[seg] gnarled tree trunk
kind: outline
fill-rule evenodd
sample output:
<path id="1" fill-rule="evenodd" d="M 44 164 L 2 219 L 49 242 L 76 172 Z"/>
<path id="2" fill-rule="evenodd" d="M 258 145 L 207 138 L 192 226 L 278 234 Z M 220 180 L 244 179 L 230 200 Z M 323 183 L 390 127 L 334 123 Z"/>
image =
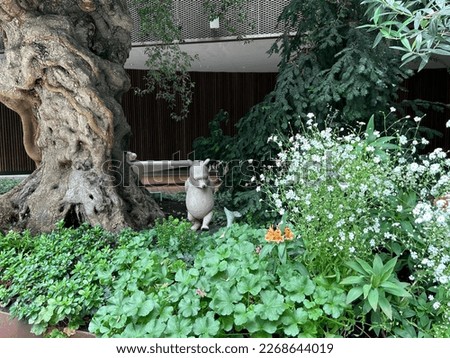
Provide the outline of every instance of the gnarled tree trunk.
<path id="1" fill-rule="evenodd" d="M 25 150 L 36 163 L 37 169 L 22 184 L 0 198 L 0 228 L 30 229 L 34 231 L 51 231 L 57 221 L 64 220 L 70 225 L 86 222 L 114 231 L 130 226 L 137 229 L 148 226 L 161 212 L 145 190 L 137 185 L 137 180 L 124 159 L 123 154 L 127 147 L 130 131 L 121 106 L 121 97 L 130 87 L 129 79 L 123 67 L 131 47 L 130 35 L 132 24 L 125 0 L 1 0 L 0 5 L 0 27 L 3 32 L 6 60 L 0 64 L 0 100 L 20 115 L 23 126 Z"/>

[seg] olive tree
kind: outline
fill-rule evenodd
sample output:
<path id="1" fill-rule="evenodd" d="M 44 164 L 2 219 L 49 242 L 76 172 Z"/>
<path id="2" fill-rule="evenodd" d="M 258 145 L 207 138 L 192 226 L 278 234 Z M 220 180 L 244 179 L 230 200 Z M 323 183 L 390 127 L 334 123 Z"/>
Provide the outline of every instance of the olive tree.
<path id="1" fill-rule="evenodd" d="M 143 228 L 163 214 L 144 188 L 140 187 L 124 156 L 131 133 L 121 106 L 121 97 L 130 87 L 129 79 L 123 67 L 131 48 L 132 23 L 125 0 L 69 0 L 49 1 L 27 0 L 2 0 L 0 4 L 0 26 L 5 47 L 5 57 L 0 68 L 0 101 L 19 114 L 22 121 L 26 153 L 36 162 L 37 169 L 18 186 L 0 198 L 0 228 L 29 229 L 33 231 L 50 231 L 60 219 L 72 225 L 84 222 L 102 226 L 112 232 L 126 227 Z"/>

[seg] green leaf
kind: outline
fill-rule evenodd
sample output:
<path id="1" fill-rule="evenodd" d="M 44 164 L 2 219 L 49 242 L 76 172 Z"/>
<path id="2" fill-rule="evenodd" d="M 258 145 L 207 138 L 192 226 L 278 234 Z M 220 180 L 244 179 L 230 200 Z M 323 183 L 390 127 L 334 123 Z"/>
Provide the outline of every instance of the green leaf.
<path id="1" fill-rule="evenodd" d="M 243 276 L 242 276 L 238 284 L 237 285 L 237 289 L 240 294 L 244 294 L 249 293 L 253 295 L 254 296 L 258 295 L 262 288 L 262 284 L 261 283 L 262 281 L 260 276 L 258 275 L 251 274 L 247 274 Z"/>
<path id="2" fill-rule="evenodd" d="M 306 296 L 310 296 L 314 292 L 315 288 L 314 282 L 305 276 L 296 276 L 292 277 L 281 277 L 281 286 L 287 290 L 290 294 L 288 295 L 289 299 L 295 302 L 299 303 L 303 301 Z"/>
<path id="3" fill-rule="evenodd" d="M 201 262 L 201 266 L 204 270 L 206 275 L 211 277 L 217 274 L 219 271 L 220 256 L 217 254 L 213 254 L 215 255 L 209 255 L 204 258 Z"/>
<path id="4" fill-rule="evenodd" d="M 148 315 L 153 309 L 155 307 L 155 303 L 153 299 L 149 299 L 145 301 L 144 301 L 140 307 L 139 308 L 138 312 L 138 316 L 144 317 Z"/>
<path id="5" fill-rule="evenodd" d="M 381 282 L 383 282 L 389 279 L 393 272 L 397 262 L 397 257 L 394 257 L 385 264 L 382 270 L 381 275 Z"/>
<path id="6" fill-rule="evenodd" d="M 264 245 L 259 255 L 259 256 L 261 260 L 265 258 L 265 257 L 271 253 L 274 248 L 274 245 Z"/>
<path id="7" fill-rule="evenodd" d="M 388 318 L 392 320 L 392 307 L 384 295 L 380 295 L 379 300 L 379 305 L 382 311 Z"/>
<path id="8" fill-rule="evenodd" d="M 372 267 L 366 262 L 358 258 L 355 259 L 367 275 L 372 275 L 373 273 Z"/>
<path id="9" fill-rule="evenodd" d="M 202 337 L 214 337 L 218 333 L 220 326 L 220 322 L 214 319 L 214 313 L 210 311 L 203 317 L 197 318 L 194 323 L 193 330 L 196 335 Z"/>
<path id="10" fill-rule="evenodd" d="M 235 286 L 230 290 L 225 290 L 224 288 L 220 288 L 215 294 L 209 306 L 214 310 L 221 315 L 230 315 L 234 310 L 234 303 L 240 301 L 242 297 L 237 290 Z"/>
<path id="11" fill-rule="evenodd" d="M 314 309 L 307 311 L 308 315 L 308 318 L 314 321 L 316 321 L 321 317 L 323 313 L 322 309 L 318 308 L 314 308 Z"/>
<path id="12" fill-rule="evenodd" d="M 377 288 L 370 290 L 369 294 L 368 295 L 368 299 L 369 303 L 374 311 L 376 311 L 378 306 L 379 296 L 379 292 Z"/>
<path id="13" fill-rule="evenodd" d="M 254 319 L 255 314 L 253 310 L 251 310 L 244 305 L 246 304 L 241 303 L 237 303 L 239 304 L 235 305 L 234 312 L 234 323 L 239 326 L 241 326 L 245 324 L 248 320 L 253 319 Z"/>
<path id="14" fill-rule="evenodd" d="M 412 48 L 410 43 L 408 39 L 404 37 L 403 36 L 400 40 L 402 44 L 408 51 L 412 51 Z"/>
<path id="15" fill-rule="evenodd" d="M 346 296 L 343 292 L 342 294 L 335 294 L 331 302 L 327 303 L 323 306 L 323 310 L 326 314 L 330 315 L 334 318 L 339 318 L 344 311 L 344 309 L 346 306 Z"/>
<path id="16" fill-rule="evenodd" d="M 249 321 L 245 326 L 247 330 L 251 333 L 260 332 L 265 332 L 271 334 L 275 333 L 277 329 L 277 322 L 273 322 L 268 320 L 261 319 L 260 317 L 256 316 L 255 317 L 255 318 Z"/>
<path id="17" fill-rule="evenodd" d="M 179 269 L 176 274 L 175 277 L 175 281 L 179 282 L 184 285 L 188 286 L 195 282 L 197 280 L 198 274 L 198 270 L 194 269 L 187 271 L 183 269 Z M 195 273 L 197 273 L 197 276 L 195 276 Z"/>
<path id="18" fill-rule="evenodd" d="M 407 292 L 402 286 L 400 282 L 396 283 L 390 281 L 386 281 L 381 284 L 380 287 L 382 287 L 386 292 L 399 297 L 407 297 L 405 298 L 411 297 L 410 293 Z"/>
<path id="19" fill-rule="evenodd" d="M 200 299 L 197 297 L 189 295 L 187 295 L 180 301 L 178 306 L 179 312 L 183 317 L 191 317 L 196 316 L 200 309 Z"/>
<path id="20" fill-rule="evenodd" d="M 170 285 L 169 294 L 169 300 L 172 302 L 178 302 L 188 291 L 188 287 L 184 285 L 180 284 L 175 284 L 171 286 Z"/>
<path id="21" fill-rule="evenodd" d="M 227 315 L 229 316 L 219 316 L 219 320 L 221 325 L 222 330 L 226 331 L 227 332 L 232 330 L 234 326 L 234 317 L 231 315 Z"/>
<path id="22" fill-rule="evenodd" d="M 354 287 L 348 292 L 347 296 L 346 303 L 349 304 L 354 301 L 358 298 L 363 294 L 363 291 L 361 287 Z"/>
<path id="23" fill-rule="evenodd" d="M 350 276 L 345 278 L 339 283 L 343 285 L 356 284 L 361 284 L 364 282 L 364 278 L 359 276 Z"/>
<path id="24" fill-rule="evenodd" d="M 351 261 L 344 264 L 358 273 L 364 276 L 368 275 L 367 274 L 363 268 L 355 261 Z"/>
<path id="25" fill-rule="evenodd" d="M 121 337 L 130 338 L 144 338 L 146 335 L 146 328 L 143 324 L 129 323 L 125 328 L 121 335 Z"/>
<path id="26" fill-rule="evenodd" d="M 153 319 L 146 323 L 144 329 L 147 334 L 147 336 L 149 336 L 153 338 L 160 338 L 163 333 L 166 327 L 166 325 L 162 320 L 158 319 Z"/>
<path id="27" fill-rule="evenodd" d="M 362 290 L 364 295 L 364 299 L 367 299 L 369 293 L 371 288 L 372 288 L 372 285 L 368 284 L 364 284 L 366 285 L 363 285 Z"/>
<path id="28" fill-rule="evenodd" d="M 275 290 L 266 290 L 261 292 L 260 297 L 262 301 L 262 304 L 257 304 L 255 307 L 255 313 L 259 315 L 262 319 L 267 320 L 273 321 L 277 320 L 280 316 L 286 309 L 284 302 L 284 297 Z"/>
<path id="29" fill-rule="evenodd" d="M 370 118 L 366 128 L 365 134 L 366 132 L 367 137 L 365 141 L 368 144 L 372 143 L 373 141 L 377 139 L 377 138 L 374 134 L 375 127 L 374 124 L 374 116 L 373 114 Z"/>
<path id="30" fill-rule="evenodd" d="M 129 297 L 125 297 L 122 304 L 122 308 L 123 314 L 124 314 L 129 317 L 136 316 L 139 310 L 139 309 L 146 299 L 146 294 L 142 291 L 139 290 L 135 292 Z"/>
<path id="31" fill-rule="evenodd" d="M 282 243 L 278 245 L 278 257 L 280 261 L 281 264 L 286 264 L 287 259 L 287 255 L 286 244 L 284 243 Z"/>
<path id="32" fill-rule="evenodd" d="M 178 338 L 186 338 L 192 330 L 192 324 L 191 320 L 175 316 L 172 316 L 168 321 L 166 326 L 165 335 L 167 335 L 167 337 Z"/>
<path id="33" fill-rule="evenodd" d="M 381 276 L 383 268 L 383 262 L 380 256 L 379 255 L 375 255 L 373 262 L 373 274 L 376 276 Z"/>
<path id="34" fill-rule="evenodd" d="M 282 315 L 281 321 L 285 327 L 283 328 L 284 332 L 287 336 L 298 336 L 300 331 L 298 327 L 304 324 L 308 321 L 308 314 L 303 308 L 299 308 L 294 311 L 287 311 Z"/>

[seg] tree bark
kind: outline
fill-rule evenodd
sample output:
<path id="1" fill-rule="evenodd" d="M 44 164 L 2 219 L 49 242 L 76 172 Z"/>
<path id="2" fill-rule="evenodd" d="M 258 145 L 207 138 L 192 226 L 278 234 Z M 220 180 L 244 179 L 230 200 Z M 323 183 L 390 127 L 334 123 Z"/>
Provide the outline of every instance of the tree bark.
<path id="1" fill-rule="evenodd" d="M 0 101 L 19 114 L 23 125 L 24 146 L 29 156 L 36 162 L 37 168 L 24 182 L 10 192 L 0 197 L 0 229 L 28 229 L 39 232 L 52 230 L 58 221 L 65 220 L 68 225 L 77 225 L 82 222 L 99 225 L 112 232 L 127 227 L 138 229 L 149 226 L 162 213 L 145 189 L 138 186 L 138 180 L 127 164 L 123 154 L 128 145 L 130 130 L 121 106 L 121 97 L 131 86 L 123 66 L 131 48 L 132 23 L 125 0 L 60 0 L 56 1 L 20 0 L 2 0 L 0 7 L 0 21 L 5 47 L 5 60 L 0 67 Z"/>

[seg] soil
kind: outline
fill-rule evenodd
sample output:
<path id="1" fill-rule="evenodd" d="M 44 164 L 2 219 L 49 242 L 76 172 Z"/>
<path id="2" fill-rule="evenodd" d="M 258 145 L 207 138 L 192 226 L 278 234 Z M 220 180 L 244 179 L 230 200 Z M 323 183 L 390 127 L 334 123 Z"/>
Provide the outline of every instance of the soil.
<path id="1" fill-rule="evenodd" d="M 166 217 L 172 216 L 176 218 L 187 218 L 187 214 L 185 202 L 183 201 L 179 201 L 168 199 L 164 199 L 160 201 L 158 201 L 159 206 L 164 213 Z"/>

